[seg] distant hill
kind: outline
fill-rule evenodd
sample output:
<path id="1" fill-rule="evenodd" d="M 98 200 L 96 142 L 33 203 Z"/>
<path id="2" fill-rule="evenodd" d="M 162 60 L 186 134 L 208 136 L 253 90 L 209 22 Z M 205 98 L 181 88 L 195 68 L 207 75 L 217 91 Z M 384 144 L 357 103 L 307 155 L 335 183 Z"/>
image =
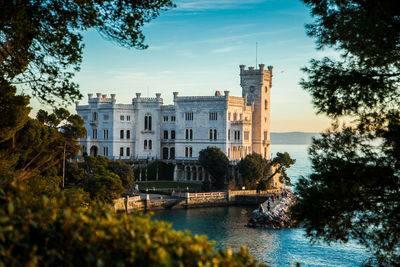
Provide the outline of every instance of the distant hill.
<path id="1" fill-rule="evenodd" d="M 291 132 L 277 133 L 271 132 L 271 137 L 270 135 L 271 140 L 271 144 L 311 144 L 312 138 L 313 137 L 319 137 L 321 133 L 309 132 Z"/>

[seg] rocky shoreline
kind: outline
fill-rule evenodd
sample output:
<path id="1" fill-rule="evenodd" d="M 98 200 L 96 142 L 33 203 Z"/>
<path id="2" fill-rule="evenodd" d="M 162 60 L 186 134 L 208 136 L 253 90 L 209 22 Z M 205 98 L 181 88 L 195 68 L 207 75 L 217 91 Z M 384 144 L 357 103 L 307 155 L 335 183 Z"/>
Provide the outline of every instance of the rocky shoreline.
<path id="1" fill-rule="evenodd" d="M 246 226 L 254 228 L 280 229 L 290 228 L 294 228 L 294 223 L 288 215 L 288 211 L 290 207 L 294 204 L 296 199 L 295 195 L 290 192 L 284 196 L 274 200 L 276 201 L 269 200 L 271 206 L 269 212 L 267 207 L 268 201 L 264 202 L 260 208 L 254 210 L 251 218 Z"/>

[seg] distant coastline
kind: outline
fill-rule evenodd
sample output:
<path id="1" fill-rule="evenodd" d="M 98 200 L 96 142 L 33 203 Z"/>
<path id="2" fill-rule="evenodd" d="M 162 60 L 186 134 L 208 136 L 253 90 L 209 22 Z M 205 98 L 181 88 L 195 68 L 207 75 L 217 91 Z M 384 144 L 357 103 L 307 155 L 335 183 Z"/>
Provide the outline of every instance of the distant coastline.
<path id="1" fill-rule="evenodd" d="M 271 140 L 271 144 L 290 144 L 307 145 L 311 144 L 313 136 L 314 137 L 319 137 L 321 133 L 313 132 L 284 132 L 280 133 L 276 132 L 271 132 L 271 137 L 270 135 Z"/>

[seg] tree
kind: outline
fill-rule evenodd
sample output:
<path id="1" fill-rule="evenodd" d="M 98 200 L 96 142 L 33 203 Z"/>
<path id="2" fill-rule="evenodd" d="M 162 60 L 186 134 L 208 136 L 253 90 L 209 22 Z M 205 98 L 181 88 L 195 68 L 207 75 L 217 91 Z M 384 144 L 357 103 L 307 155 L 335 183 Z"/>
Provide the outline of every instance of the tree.
<path id="1" fill-rule="evenodd" d="M 255 189 L 261 180 L 265 179 L 269 168 L 267 160 L 263 158 L 260 154 L 254 153 L 248 155 L 244 158 L 238 163 L 238 168 L 241 175 L 243 179 L 243 183 L 246 188 L 251 189 Z"/>
<path id="2" fill-rule="evenodd" d="M 0 1 L 0 76 L 8 84 L 17 84 L 22 87 L 30 89 L 33 95 L 46 102 L 55 103 L 54 97 L 70 103 L 75 99 L 81 97 L 77 84 L 73 82 L 74 72 L 79 70 L 83 52 L 82 33 L 87 30 L 95 29 L 105 38 L 109 39 L 124 47 L 134 47 L 142 50 L 147 47 L 144 43 L 144 36 L 141 29 L 143 25 L 158 16 L 160 12 L 175 7 L 170 0 L 150 0 L 146 1 L 124 0 L 96 0 L 92 1 L 86 0 L 80 1 L 76 0 L 66 1 L 53 0 L 45 1 Z"/>
<path id="3" fill-rule="evenodd" d="M 199 152 L 199 161 L 201 165 L 211 176 L 212 181 L 212 185 L 217 189 L 222 189 L 225 185 L 225 179 L 228 172 L 229 161 L 226 155 L 219 148 L 215 147 L 208 147 Z"/>
<path id="4" fill-rule="evenodd" d="M 113 173 L 105 173 L 103 174 L 97 174 L 89 177 L 88 181 L 84 186 L 85 191 L 89 193 L 92 200 L 96 202 L 109 203 L 113 203 L 114 199 L 118 199 L 124 191 L 121 180 L 119 176 Z"/>
<path id="5" fill-rule="evenodd" d="M 239 171 L 243 178 L 244 185 L 248 188 L 253 189 L 265 189 L 267 185 L 271 183 L 271 180 L 274 176 L 279 175 L 279 180 L 286 185 L 291 185 L 291 181 L 287 174 L 287 170 L 291 165 L 295 163 L 295 160 L 291 159 L 290 155 L 286 152 L 282 153 L 278 152 L 276 157 L 269 161 L 263 158 L 260 154 L 254 153 L 248 155 L 240 161 L 238 165 Z"/>
<path id="6" fill-rule="evenodd" d="M 400 260 L 400 189 L 400 114 L 399 110 L 400 96 L 400 52 L 399 48 L 400 26 L 399 16 L 400 10 L 396 1 L 360 0 L 328 1 L 304 0 L 316 18 L 315 23 L 306 26 L 309 35 L 316 38 L 318 48 L 333 47 L 342 55 L 336 59 L 324 58 L 320 60 L 313 59 L 310 66 L 303 69 L 309 78 L 301 81 L 302 88 L 310 92 L 317 112 L 325 114 L 336 120 L 345 116 L 351 120 L 351 124 L 341 126 L 337 123 L 319 139 L 315 139 L 310 149 L 310 157 L 312 162 L 313 174 L 300 180 L 296 188 L 299 198 L 293 210 L 293 217 L 305 226 L 307 235 L 314 240 L 337 241 L 346 242 L 351 239 L 355 239 L 375 255 L 375 259 L 381 265 L 397 265 Z"/>
<path id="7" fill-rule="evenodd" d="M 108 165 L 108 169 L 112 172 L 118 175 L 121 180 L 123 188 L 130 189 L 134 186 L 134 173 L 131 166 L 128 164 L 124 162 L 120 161 L 113 161 L 115 162 L 110 162 Z"/>
<path id="8" fill-rule="evenodd" d="M 277 156 L 273 158 L 269 164 L 272 171 L 272 172 L 273 173 L 264 180 L 268 183 L 274 176 L 278 174 L 280 182 L 286 184 L 284 185 L 292 186 L 290 176 L 289 178 L 287 174 L 287 170 L 291 165 L 295 164 L 296 160 L 291 158 L 289 154 L 290 153 L 285 152 L 283 153 L 277 152 Z"/>

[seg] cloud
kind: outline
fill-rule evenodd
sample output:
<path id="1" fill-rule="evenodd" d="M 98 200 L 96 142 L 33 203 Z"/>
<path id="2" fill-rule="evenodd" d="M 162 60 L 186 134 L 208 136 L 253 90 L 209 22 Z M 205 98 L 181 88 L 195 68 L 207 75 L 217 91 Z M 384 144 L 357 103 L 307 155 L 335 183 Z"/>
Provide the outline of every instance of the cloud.
<path id="1" fill-rule="evenodd" d="M 177 11 L 206 11 L 211 10 L 234 9 L 240 9 L 249 7 L 250 4 L 265 2 L 265 0 L 245 0 L 247 1 L 239 0 L 217 0 L 219 1 L 211 0 L 180 0 L 175 2 L 177 5 Z"/>
<path id="2" fill-rule="evenodd" d="M 212 50 L 211 52 L 214 53 L 224 53 L 231 52 L 237 50 L 241 48 L 240 46 L 226 46 L 228 47 L 224 47 Z"/>

